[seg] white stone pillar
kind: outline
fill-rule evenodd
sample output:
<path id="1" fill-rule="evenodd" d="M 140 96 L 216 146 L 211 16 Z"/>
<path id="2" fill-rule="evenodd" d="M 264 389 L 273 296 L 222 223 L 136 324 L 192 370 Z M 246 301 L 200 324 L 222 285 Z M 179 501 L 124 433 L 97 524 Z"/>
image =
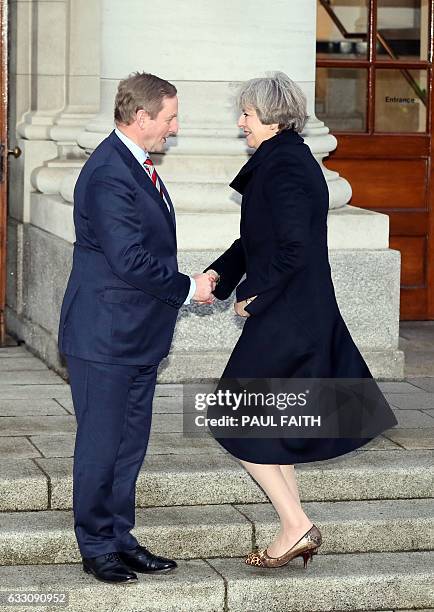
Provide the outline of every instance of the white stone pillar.
<path id="1" fill-rule="evenodd" d="M 99 21 L 100 17 L 99 2 L 89 2 L 85 0 L 67 0 L 65 76 L 65 103 L 61 112 L 57 114 L 53 124 L 48 131 L 49 137 L 57 144 L 57 155 L 33 171 L 31 178 L 32 185 L 37 191 L 47 194 L 58 194 L 62 192 L 63 181 L 70 175 L 72 170 L 81 168 L 85 160 L 84 152 L 77 144 L 77 138 L 84 127 L 99 110 Z"/>
<path id="2" fill-rule="evenodd" d="M 29 93 L 29 109 L 23 116 L 17 127 L 18 134 L 28 140 L 50 140 L 50 129 L 65 103 L 64 90 L 66 49 L 65 36 L 67 29 L 67 16 L 68 0 L 59 0 L 55 2 L 47 0 L 34 0 L 30 2 L 18 2 L 17 27 L 24 45 L 24 49 L 17 49 L 17 60 L 18 72 L 23 68 L 30 77 L 28 81 Z"/>
<path id="3" fill-rule="evenodd" d="M 100 55 L 99 51 L 100 41 L 99 31 L 100 15 L 100 5 L 99 1 L 90 2 L 86 0 L 68 0 L 67 61 L 67 66 L 65 88 L 65 106 L 50 131 L 50 137 L 60 144 L 76 145 L 77 138 L 82 129 L 99 110 L 99 85 Z"/>
<path id="4" fill-rule="evenodd" d="M 227 185 L 248 157 L 244 138 L 240 138 L 234 101 L 235 89 L 238 83 L 271 71 L 282 70 L 299 83 L 307 96 L 311 118 L 306 129 L 306 140 L 322 167 L 329 184 L 331 208 L 344 205 L 352 195 L 347 181 L 322 166 L 322 160 L 336 145 L 336 140 L 314 116 L 316 0 L 273 0 L 273 11 L 265 11 L 262 0 L 219 0 L 191 0 L 181 3 L 177 0 L 168 0 L 162 5 L 152 3 L 152 10 L 147 10 L 143 0 L 101 0 L 101 106 L 99 114 L 89 123 L 78 139 L 80 146 L 91 152 L 113 127 L 113 102 L 119 80 L 135 70 L 143 70 L 154 73 L 173 82 L 178 88 L 180 104 L 180 131 L 168 155 L 156 155 L 155 159 L 174 199 L 178 215 L 179 244 L 181 249 L 222 248 L 238 233 L 239 209 L 234 204 L 238 198 Z"/>
<path id="5" fill-rule="evenodd" d="M 19 0 L 10 4 L 10 49 L 11 103 L 15 108 L 11 109 L 10 119 L 11 135 L 16 127 L 16 142 L 24 152 L 17 163 L 10 164 L 10 184 L 20 188 L 10 189 L 9 210 L 12 217 L 19 221 L 29 222 L 30 216 L 31 172 L 46 160 L 56 156 L 56 146 L 50 139 L 50 129 L 64 104 L 65 36 L 67 20 L 65 0 L 55 2 L 44 0 L 35 0 L 31 2 Z"/>

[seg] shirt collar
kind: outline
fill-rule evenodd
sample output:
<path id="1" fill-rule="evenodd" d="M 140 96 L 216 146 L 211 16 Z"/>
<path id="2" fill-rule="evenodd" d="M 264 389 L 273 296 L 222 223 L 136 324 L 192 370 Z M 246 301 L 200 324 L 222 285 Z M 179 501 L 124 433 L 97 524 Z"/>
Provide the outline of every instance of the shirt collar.
<path id="1" fill-rule="evenodd" d="M 130 151 L 142 167 L 149 155 L 147 151 L 143 149 L 128 137 L 124 134 L 117 128 L 115 128 L 115 133 L 116 135 Z"/>

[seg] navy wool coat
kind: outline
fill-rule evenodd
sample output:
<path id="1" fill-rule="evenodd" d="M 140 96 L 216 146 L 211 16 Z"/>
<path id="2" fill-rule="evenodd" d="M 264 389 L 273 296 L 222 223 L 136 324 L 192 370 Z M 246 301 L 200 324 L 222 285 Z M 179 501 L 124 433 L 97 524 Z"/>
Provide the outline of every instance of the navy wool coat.
<path id="1" fill-rule="evenodd" d="M 373 378 L 342 319 L 335 296 L 328 256 L 327 233 L 327 217 L 329 206 L 328 188 L 320 167 L 302 138 L 295 131 L 285 130 L 261 144 L 230 185 L 242 195 L 240 236 L 227 251 L 208 267 L 222 275 L 214 293 L 218 299 L 227 299 L 235 288 L 237 301 L 257 296 L 245 309 L 250 314 L 223 374 L 223 378 Z M 256 463 L 288 464 L 321 460 L 341 455 L 365 444 L 372 438 L 344 439 L 315 438 L 262 439 L 218 438 L 219 442 L 236 457 Z M 396 424 L 396 419 L 387 405 L 387 415 L 381 414 L 378 433 Z"/>

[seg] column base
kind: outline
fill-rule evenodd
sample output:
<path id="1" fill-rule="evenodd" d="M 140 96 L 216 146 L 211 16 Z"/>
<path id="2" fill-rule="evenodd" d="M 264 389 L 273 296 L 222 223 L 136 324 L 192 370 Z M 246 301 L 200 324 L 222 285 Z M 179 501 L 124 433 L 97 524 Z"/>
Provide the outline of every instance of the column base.
<path id="1" fill-rule="evenodd" d="M 208 381 L 212 379 L 218 379 L 224 370 L 230 355 L 230 351 L 194 352 L 182 352 L 172 351 L 168 357 L 161 364 L 158 376 L 158 383 L 175 383 Z M 404 353 L 400 350 L 379 351 L 361 350 L 362 354 L 374 377 L 378 380 L 402 380 L 404 376 Z"/>
<path id="2" fill-rule="evenodd" d="M 399 252 L 374 246 L 370 248 L 330 249 L 330 260 L 337 298 L 343 316 L 355 342 L 365 357 L 375 376 L 385 379 L 398 379 L 403 377 L 403 354 L 398 350 L 400 261 Z M 14 245 L 13 234 L 25 230 L 21 241 L 23 252 L 18 259 L 9 256 L 9 274 L 23 280 L 9 286 L 8 303 L 13 308 L 8 311 L 7 324 L 10 331 L 22 339 L 48 363 L 58 371 L 63 371 L 56 347 L 56 338 L 60 307 L 71 264 L 72 248 L 71 241 L 52 234 L 56 231 L 55 226 L 39 227 L 10 222 L 10 245 Z M 219 376 L 241 332 L 243 321 L 233 314 L 233 298 L 222 302 L 217 302 L 213 307 L 192 305 L 181 309 L 170 356 L 161 369 L 160 379 L 166 382 L 178 381 L 193 377 L 204 378 Z M 190 274 L 202 270 L 222 251 L 215 249 L 179 251 L 179 269 Z M 49 204 L 55 205 L 56 196 L 36 195 L 32 199 L 33 223 L 38 222 L 42 225 L 53 219 Z M 63 217 L 72 227 L 71 206 L 65 204 Z M 57 228 L 65 226 L 60 217 L 56 222 Z M 23 294 L 18 300 L 15 295 L 19 286 Z M 21 309 L 14 305 L 19 302 L 23 305 Z"/>
<path id="3" fill-rule="evenodd" d="M 399 309 L 400 253 L 387 248 L 330 249 L 330 260 L 337 299 L 344 319 L 355 342 L 365 358 L 374 376 L 384 379 L 399 379 L 404 377 L 404 355 L 398 348 L 399 332 Z M 164 381 L 178 382 L 187 378 L 213 378 L 219 376 L 242 330 L 243 320 L 233 314 L 233 297 L 212 307 L 192 305 L 181 310 L 169 359 L 162 367 L 160 375 Z M 190 273 L 203 270 L 217 255 L 217 251 L 183 251 L 179 255 L 180 270 Z"/>

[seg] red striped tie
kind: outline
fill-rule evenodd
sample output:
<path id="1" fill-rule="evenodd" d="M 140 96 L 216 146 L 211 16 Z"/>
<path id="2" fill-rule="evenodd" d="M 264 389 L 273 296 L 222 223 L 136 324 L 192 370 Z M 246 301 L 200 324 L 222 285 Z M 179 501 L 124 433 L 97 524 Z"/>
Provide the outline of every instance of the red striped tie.
<path id="1" fill-rule="evenodd" d="M 143 163 L 145 169 L 148 175 L 151 179 L 154 185 L 159 192 L 170 213 L 171 211 L 170 206 L 165 196 L 163 191 L 159 180 L 158 175 L 153 164 L 152 160 L 148 157 Z"/>
<path id="2" fill-rule="evenodd" d="M 164 200 L 164 196 L 157 173 L 153 164 L 152 160 L 148 157 L 144 162 L 144 166 L 154 185 L 160 193 L 161 196 Z"/>

